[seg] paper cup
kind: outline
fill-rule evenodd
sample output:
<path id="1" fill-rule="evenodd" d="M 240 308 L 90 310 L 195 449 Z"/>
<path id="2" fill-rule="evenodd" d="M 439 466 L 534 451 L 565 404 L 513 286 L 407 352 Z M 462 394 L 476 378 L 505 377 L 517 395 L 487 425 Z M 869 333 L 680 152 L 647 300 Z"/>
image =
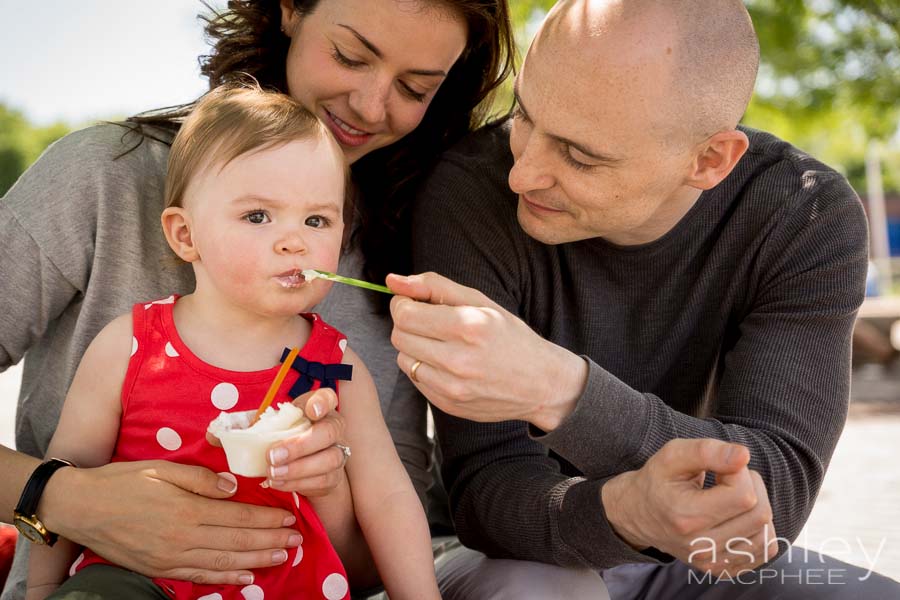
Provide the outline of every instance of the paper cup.
<path id="1" fill-rule="evenodd" d="M 222 413 L 209 425 L 208 430 L 220 440 L 223 446 L 231 473 L 247 477 L 268 477 L 267 451 L 274 443 L 294 436 L 308 429 L 311 425 L 310 421 L 305 419 L 289 429 L 273 431 L 257 431 L 247 428 L 256 411 L 251 410 L 234 413 Z"/>

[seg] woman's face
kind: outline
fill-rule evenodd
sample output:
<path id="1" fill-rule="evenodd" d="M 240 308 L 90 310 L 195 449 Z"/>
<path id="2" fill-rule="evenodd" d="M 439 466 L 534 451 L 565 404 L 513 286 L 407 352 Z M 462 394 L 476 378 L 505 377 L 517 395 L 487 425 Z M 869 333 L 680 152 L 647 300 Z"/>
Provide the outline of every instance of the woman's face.
<path id="1" fill-rule="evenodd" d="M 288 92 L 324 122 L 337 138 L 350 164 L 376 149 L 389 145 L 412 131 L 421 121 L 436 92 L 465 47 L 467 39 L 467 27 L 461 17 L 436 3 L 414 0 L 321 0 L 313 12 L 302 18 L 294 9 L 291 0 L 282 0 L 282 25 L 286 35 L 291 38 L 286 67 Z"/>

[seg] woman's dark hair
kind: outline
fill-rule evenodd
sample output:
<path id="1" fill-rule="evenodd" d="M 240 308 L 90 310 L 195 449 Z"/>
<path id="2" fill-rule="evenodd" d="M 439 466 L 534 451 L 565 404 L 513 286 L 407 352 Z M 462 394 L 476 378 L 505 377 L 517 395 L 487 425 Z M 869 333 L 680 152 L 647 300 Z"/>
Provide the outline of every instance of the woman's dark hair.
<path id="1" fill-rule="evenodd" d="M 408 273 L 411 267 L 410 254 L 409 208 L 417 188 L 442 151 L 487 119 L 494 91 L 512 71 L 515 49 L 506 0 L 420 0 L 427 3 L 436 3 L 465 19 L 468 30 L 467 46 L 434 97 L 421 123 L 410 134 L 390 145 L 371 152 L 354 163 L 352 172 L 359 191 L 357 202 L 363 224 L 357 234 L 365 260 L 365 274 L 370 279 L 381 282 L 388 272 Z M 281 32 L 281 8 L 278 0 L 229 0 L 226 10 L 205 17 L 206 34 L 213 47 L 211 54 L 200 58 L 201 73 L 209 79 L 210 89 L 252 76 L 265 88 L 273 88 L 287 93 L 286 60 L 290 39 Z M 130 123 L 175 129 L 194 106 L 189 104 L 138 115 L 129 119 Z M 294 7 L 300 16 L 311 14 L 321 0 L 294 0 Z"/>

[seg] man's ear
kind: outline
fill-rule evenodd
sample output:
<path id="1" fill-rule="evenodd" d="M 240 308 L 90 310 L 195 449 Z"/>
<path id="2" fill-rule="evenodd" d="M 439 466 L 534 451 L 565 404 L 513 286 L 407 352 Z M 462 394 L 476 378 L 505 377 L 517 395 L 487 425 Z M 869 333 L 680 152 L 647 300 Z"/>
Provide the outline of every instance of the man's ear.
<path id="1" fill-rule="evenodd" d="M 716 186 L 729 175 L 749 147 L 749 141 L 745 133 L 738 130 L 724 130 L 716 133 L 705 140 L 697 149 L 690 173 L 685 182 L 686 185 L 702 190 L 707 190 Z"/>
<path id="2" fill-rule="evenodd" d="M 190 214 L 183 207 L 168 207 L 163 212 L 161 218 L 162 228 L 167 241 L 172 250 L 183 260 L 190 263 L 200 259 L 200 254 L 194 243 L 192 232 L 192 223 Z"/>

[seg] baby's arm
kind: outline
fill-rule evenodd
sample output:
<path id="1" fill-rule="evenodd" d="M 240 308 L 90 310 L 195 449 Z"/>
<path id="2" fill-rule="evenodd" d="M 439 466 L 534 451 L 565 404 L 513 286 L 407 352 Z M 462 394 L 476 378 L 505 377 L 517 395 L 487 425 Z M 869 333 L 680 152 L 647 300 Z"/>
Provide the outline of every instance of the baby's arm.
<path id="1" fill-rule="evenodd" d="M 348 348 L 345 354 L 345 362 L 354 364 L 353 381 L 341 384 L 340 410 L 346 420 L 346 439 L 353 452 L 346 465 L 356 516 L 388 594 L 392 600 L 440 598 L 435 577 L 429 529 L 422 505 L 399 458 L 383 418 L 372 378 L 359 357 Z"/>
<path id="2" fill-rule="evenodd" d="M 108 463 L 114 449 L 118 433 L 121 410 L 120 396 L 129 360 L 132 341 L 132 320 L 129 314 L 115 319 L 100 332 L 87 349 L 76 372 L 65 401 L 58 426 L 48 448 L 47 457 L 56 457 L 70 460 L 80 467 L 95 467 Z M 65 580 L 70 565 L 79 551 L 79 547 L 61 536 L 54 546 L 35 545 L 31 548 L 28 571 L 26 600 L 40 600 L 52 593 Z"/>

